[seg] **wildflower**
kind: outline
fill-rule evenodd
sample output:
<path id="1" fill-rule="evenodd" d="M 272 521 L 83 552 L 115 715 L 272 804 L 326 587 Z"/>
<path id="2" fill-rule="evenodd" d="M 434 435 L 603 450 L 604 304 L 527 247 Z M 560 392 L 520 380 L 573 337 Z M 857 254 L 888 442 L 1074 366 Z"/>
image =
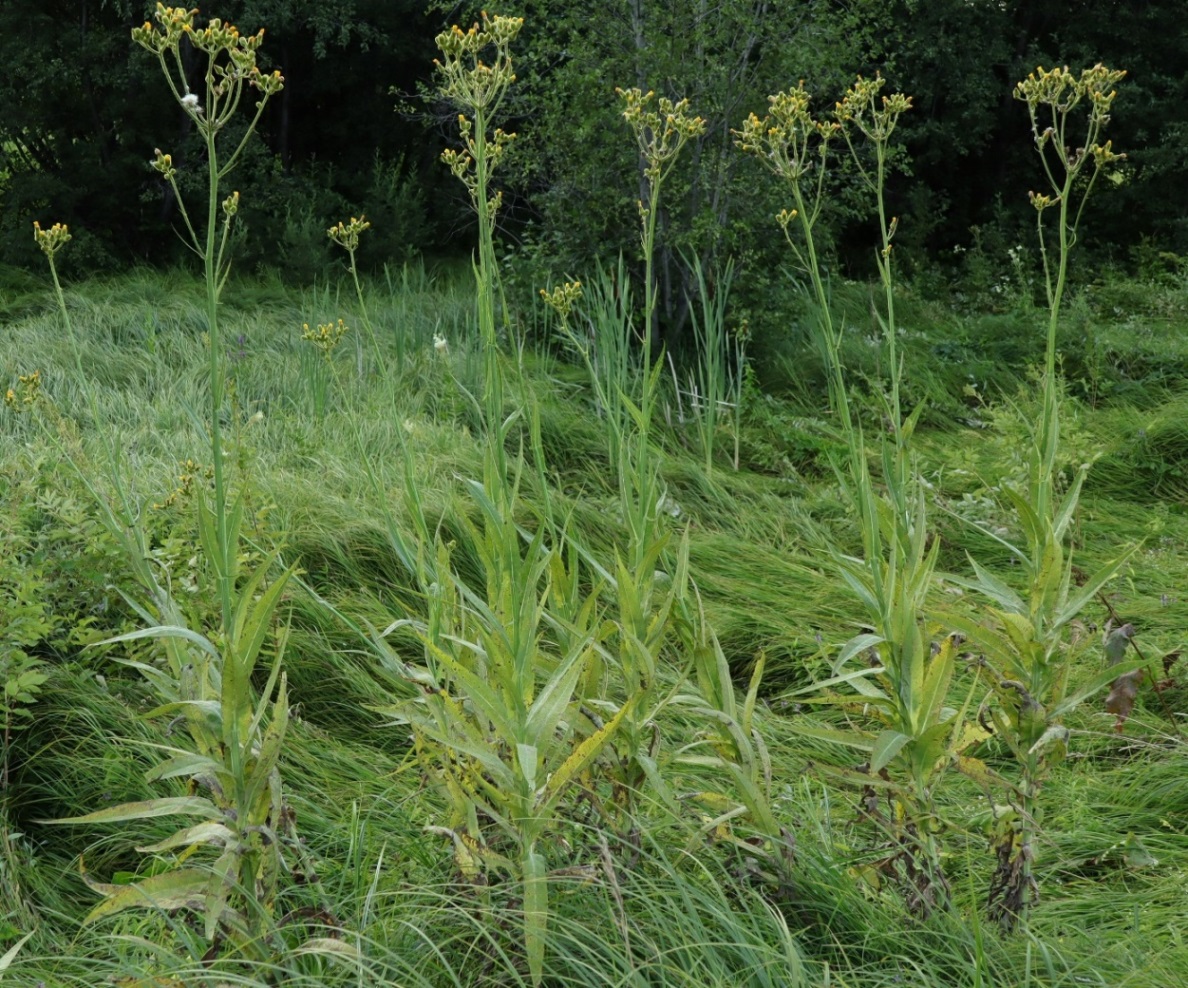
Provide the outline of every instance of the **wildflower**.
<path id="1" fill-rule="evenodd" d="M 440 354 L 444 354 L 448 353 L 448 342 L 446 338 L 436 333 L 433 335 L 433 343 L 435 351 Z"/>
<path id="2" fill-rule="evenodd" d="M 580 282 L 567 282 L 550 292 L 542 288 L 539 293 L 546 303 L 556 311 L 558 315 L 563 321 L 567 319 L 571 312 L 574 304 L 582 295 L 582 288 Z"/>
<path id="3" fill-rule="evenodd" d="M 327 235 L 332 241 L 353 254 L 359 246 L 359 235 L 372 225 L 361 215 L 357 217 L 351 217 L 349 224 L 341 221 L 327 230 Z"/>
<path id="4" fill-rule="evenodd" d="M 176 169 L 173 165 L 171 154 L 163 153 L 158 147 L 154 151 L 154 158 L 149 160 L 150 166 L 160 174 L 168 181 L 173 181 L 176 175 Z"/>
<path id="5" fill-rule="evenodd" d="M 302 340 L 312 343 L 317 349 L 321 350 L 324 356 L 329 359 L 332 352 L 348 331 L 348 326 L 340 319 L 335 323 L 317 325 L 316 329 L 311 329 L 308 323 L 303 324 Z"/>
<path id="6" fill-rule="evenodd" d="M 199 99 L 197 95 L 193 93 L 187 93 L 181 100 L 182 106 L 190 112 L 195 114 L 201 116 L 203 112 L 202 108 L 199 104 Z"/>
<path id="7" fill-rule="evenodd" d="M 57 222 L 48 230 L 43 230 L 36 220 L 33 225 L 35 241 L 45 254 L 52 259 L 53 255 L 71 239 L 67 226 Z"/>

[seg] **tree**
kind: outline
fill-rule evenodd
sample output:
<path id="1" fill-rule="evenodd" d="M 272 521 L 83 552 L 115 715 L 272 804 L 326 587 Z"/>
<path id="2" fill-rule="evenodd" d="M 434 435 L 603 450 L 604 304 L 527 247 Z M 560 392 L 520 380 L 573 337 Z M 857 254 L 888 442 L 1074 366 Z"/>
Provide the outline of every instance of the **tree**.
<path id="1" fill-rule="evenodd" d="M 0 251 L 7 261 L 36 263 L 30 228 L 33 219 L 67 221 L 76 234 L 69 263 L 89 269 L 119 266 L 133 260 L 163 262 L 185 255 L 171 229 L 177 218 L 169 192 L 147 166 L 154 147 L 168 147 L 179 165 L 200 151 L 189 123 L 142 60 L 135 57 L 129 33 L 154 5 L 138 0 L 6 0 L 0 7 L 0 103 L 0 212 Z M 420 0 L 329 0 L 315 5 L 296 0 L 211 0 L 202 11 L 252 30 L 259 24 L 270 24 L 269 52 L 290 79 L 282 99 L 270 106 L 244 171 L 243 198 L 254 233 L 246 255 L 259 261 L 266 255 L 261 246 L 281 243 L 302 220 L 321 251 L 325 228 L 341 212 L 393 193 L 392 165 L 403 158 L 408 169 L 427 171 L 431 164 L 414 153 L 424 136 L 394 115 L 386 87 L 428 67 L 432 30 L 412 16 Z M 412 222 L 398 236 L 425 234 Z M 409 194 L 407 183 L 395 182 L 396 194 Z"/>
<path id="2" fill-rule="evenodd" d="M 527 18 L 518 110 L 524 123 L 515 184 L 520 231 L 548 256 L 555 274 L 584 267 L 595 257 L 638 256 L 637 200 L 641 197 L 642 166 L 621 115 L 615 87 L 634 87 L 689 101 L 692 111 L 707 120 L 706 133 L 692 141 L 665 192 L 667 204 L 660 218 L 659 280 L 661 322 L 671 343 L 677 340 L 686 324 L 696 281 L 684 255 L 697 254 L 708 269 L 726 254 L 755 253 L 779 206 L 754 167 L 734 150 L 732 132 L 751 110 L 763 110 L 767 95 L 806 75 L 840 95 L 848 66 L 863 66 L 878 30 L 879 19 L 856 20 L 847 5 L 828 0 L 716 2 L 709 0 L 617 0 L 600 6 L 596 14 L 557 0 L 527 0 L 519 11 Z"/>

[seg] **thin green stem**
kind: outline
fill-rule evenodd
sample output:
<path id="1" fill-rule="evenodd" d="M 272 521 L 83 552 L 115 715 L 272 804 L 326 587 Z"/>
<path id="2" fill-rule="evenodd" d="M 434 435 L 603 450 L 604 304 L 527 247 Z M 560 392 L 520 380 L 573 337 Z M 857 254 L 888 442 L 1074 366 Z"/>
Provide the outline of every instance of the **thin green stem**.
<path id="1" fill-rule="evenodd" d="M 382 357 L 377 336 L 370 318 L 359 276 L 357 267 L 355 250 L 349 250 L 350 269 L 362 320 L 364 325 L 367 330 L 377 364 L 377 367 L 382 366 Z"/>
<path id="2" fill-rule="evenodd" d="M 214 517 L 216 528 L 216 580 L 221 610 L 223 635 L 230 635 L 233 619 L 232 554 L 235 550 L 229 544 L 229 526 L 227 514 L 227 481 L 223 447 L 222 412 L 225 390 L 221 342 L 218 323 L 219 285 L 218 256 L 216 252 L 218 193 L 220 173 L 214 132 L 209 130 L 206 136 L 208 167 L 208 203 L 204 261 L 207 302 L 210 389 L 211 400 L 210 409 L 211 444 L 214 491 Z"/>

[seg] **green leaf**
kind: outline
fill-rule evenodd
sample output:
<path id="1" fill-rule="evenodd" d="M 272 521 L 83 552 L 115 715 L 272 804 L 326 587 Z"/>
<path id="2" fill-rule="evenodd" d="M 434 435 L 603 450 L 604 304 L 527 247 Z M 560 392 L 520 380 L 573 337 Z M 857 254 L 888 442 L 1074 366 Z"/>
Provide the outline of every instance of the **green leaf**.
<path id="1" fill-rule="evenodd" d="M 488 720 L 502 739 L 512 744 L 517 735 L 514 711 L 508 711 L 503 700 L 484 679 L 466 667 L 447 651 L 425 638 L 425 642 L 434 658 L 445 667 L 480 714 Z"/>
<path id="2" fill-rule="evenodd" d="M 766 655 L 761 651 L 758 655 L 750 681 L 747 694 L 744 703 L 741 725 L 744 732 L 750 732 L 753 715 L 764 671 Z"/>
<path id="3" fill-rule="evenodd" d="M 190 777 L 203 773 L 213 774 L 222 770 L 222 766 L 209 757 L 198 754 L 188 753 L 183 753 L 160 763 L 146 772 L 145 777 L 146 781 L 152 782 L 181 776 Z"/>
<path id="4" fill-rule="evenodd" d="M 265 731 L 256 761 L 247 785 L 245 799 L 247 805 L 252 805 L 271 777 L 278 764 L 288 727 L 290 711 L 287 696 L 287 678 L 283 673 L 280 677 L 277 697 L 273 707 L 273 717 Z"/>
<path id="5" fill-rule="evenodd" d="M 209 844 L 219 846 L 224 846 L 235 841 L 236 837 L 235 833 L 221 823 L 211 821 L 207 821 L 178 832 L 158 843 L 136 848 L 140 853 L 157 853 L 175 848 Z"/>
<path id="6" fill-rule="evenodd" d="M 536 787 L 536 780 L 539 757 L 539 753 L 536 745 L 517 743 L 516 748 L 518 765 L 527 790 L 534 791 Z"/>
<path id="7" fill-rule="evenodd" d="M 843 647 L 833 665 L 832 670 L 835 675 L 839 674 L 840 670 L 855 656 L 881 644 L 886 640 L 883 636 L 867 633 L 863 633 L 849 640 Z"/>
<path id="8" fill-rule="evenodd" d="M 906 745 L 912 741 L 912 737 L 893 730 L 885 730 L 879 734 L 874 743 L 871 753 L 870 769 L 872 774 L 880 771 L 888 765 L 902 749 Z"/>
<path id="9" fill-rule="evenodd" d="M 869 735 L 855 731 L 851 732 L 805 724 L 797 720 L 793 720 L 787 725 L 790 730 L 803 736 L 837 744 L 871 753 L 874 746 L 874 741 Z"/>
<path id="10" fill-rule="evenodd" d="M 602 748 L 618 729 L 621 723 L 634 707 L 638 698 L 632 697 L 627 700 L 610 721 L 583 741 L 548 780 L 545 787 L 547 796 L 546 807 L 550 808 L 559 799 L 572 779 L 583 771 L 597 756 Z"/>
<path id="11" fill-rule="evenodd" d="M 1054 631 L 1075 618 L 1106 583 L 1113 578 L 1139 547 L 1132 546 L 1119 556 L 1105 565 L 1083 585 L 1075 596 L 1071 597 L 1053 621 L 1051 628 Z"/>
<path id="12" fill-rule="evenodd" d="M 24 945 L 33 935 L 34 931 L 30 931 L 19 940 L 0 957 L 0 975 L 9 968 Z"/>
<path id="13" fill-rule="evenodd" d="M 218 650 L 207 638 L 196 632 L 183 626 L 159 625 L 149 628 L 141 629 L 116 636 L 94 644 L 99 646 L 149 638 L 182 639 L 196 646 L 214 658 L 220 658 Z"/>
<path id="14" fill-rule="evenodd" d="M 259 652 L 273 628 L 273 618 L 288 582 L 294 571 L 291 567 L 284 571 L 254 600 L 257 587 L 267 575 L 271 565 L 276 557 L 275 552 L 260 563 L 248 584 L 239 589 L 240 599 L 234 624 L 235 654 L 238 661 L 242 666 L 244 675 L 250 676 Z"/>
<path id="15" fill-rule="evenodd" d="M 210 800 L 200 797 L 170 797 L 123 804 L 76 817 L 48 820 L 38 822 L 56 824 L 105 823 L 144 819 L 175 815 L 201 816 L 209 820 L 221 820 L 221 814 Z"/>
<path id="16" fill-rule="evenodd" d="M 534 985 L 540 985 L 542 978 L 548 916 L 548 886 L 544 858 L 530 845 L 524 852 L 521 862 L 522 877 L 524 889 L 524 925 L 525 947 L 528 960 L 530 977 Z"/>
<path id="17" fill-rule="evenodd" d="M 886 695 L 882 690 L 866 681 L 870 677 L 882 675 L 887 671 L 883 666 L 858 669 L 781 694 L 779 699 L 783 700 L 818 692 L 840 684 L 849 684 L 861 695 L 874 699 L 886 700 Z"/>
<path id="18" fill-rule="evenodd" d="M 133 885 L 117 887 L 84 918 L 83 926 L 90 925 L 98 920 L 132 908 L 172 911 L 183 909 L 201 910 L 204 904 L 206 887 L 209 876 L 207 872 L 195 869 L 181 869 L 147 878 Z"/>
<path id="19" fill-rule="evenodd" d="M 1057 755 L 1057 761 L 1063 760 L 1070 734 L 1069 730 L 1062 725 L 1055 724 L 1048 726 L 1041 736 L 1031 747 L 1028 752 L 1029 756 L 1041 754 L 1051 747 L 1055 748 Z"/>
<path id="20" fill-rule="evenodd" d="M 501 759 L 496 749 L 485 743 L 474 739 L 462 739 L 425 725 L 422 729 L 426 735 L 433 738 L 436 742 L 463 754 L 470 755 L 485 767 L 497 787 L 508 792 L 515 792 L 516 779 L 507 765 Z"/>
<path id="21" fill-rule="evenodd" d="M 1049 716 L 1049 720 L 1054 720 L 1073 710 L 1091 696 L 1119 677 L 1118 667 L 1107 667 L 1096 672 L 1085 685 L 1073 695 L 1067 697 L 1052 708 Z"/>
<path id="22" fill-rule="evenodd" d="M 1079 469 L 1073 483 L 1064 496 L 1060 509 L 1055 520 L 1054 533 L 1056 539 L 1063 540 L 1066 531 L 1075 513 L 1081 490 L 1089 469 L 1088 465 L 1082 465 Z"/>
<path id="23" fill-rule="evenodd" d="M 565 712 L 573 698 L 574 691 L 590 652 L 583 649 L 571 652 L 560 664 L 546 685 L 540 690 L 527 714 L 525 740 L 531 744 L 547 749 Z"/>
<path id="24" fill-rule="evenodd" d="M 760 787 L 741 766 L 734 763 L 726 763 L 727 768 L 755 825 L 768 837 L 777 837 L 780 832 L 779 825 L 773 814 L 767 796 Z"/>
<path id="25" fill-rule="evenodd" d="M 1023 657 L 1011 639 L 1001 632 L 987 626 L 966 615 L 954 613 L 945 613 L 941 619 L 950 627 L 962 633 L 973 645 L 986 652 L 994 665 L 998 666 L 1000 671 L 1016 677 L 1026 668 L 1022 663 Z M 994 612 L 1000 619 L 1004 612 Z"/>
<path id="26" fill-rule="evenodd" d="M 291 952 L 295 955 L 308 954 L 315 954 L 346 959 L 358 962 L 363 961 L 363 956 L 357 946 L 340 939 L 329 937 L 314 937 L 307 940 Z"/>
<path id="27" fill-rule="evenodd" d="M 917 719 L 917 729 L 928 727 L 939 721 L 955 670 L 956 658 L 956 644 L 952 636 L 946 636 L 937 653 L 929 658 L 918 710 L 913 712 Z"/>
<path id="28" fill-rule="evenodd" d="M 977 581 L 971 581 L 964 584 L 979 591 L 992 600 L 1002 608 L 1017 613 L 1024 614 L 1028 611 L 1025 602 L 1015 591 L 971 558 L 971 565 L 977 577 Z"/>

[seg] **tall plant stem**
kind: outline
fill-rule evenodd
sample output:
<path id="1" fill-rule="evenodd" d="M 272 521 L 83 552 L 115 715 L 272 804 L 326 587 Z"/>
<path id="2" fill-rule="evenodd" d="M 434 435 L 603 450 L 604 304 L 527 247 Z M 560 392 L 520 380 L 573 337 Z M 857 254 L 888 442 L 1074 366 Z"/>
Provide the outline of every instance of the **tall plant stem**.
<path id="1" fill-rule="evenodd" d="M 657 174 L 649 183 L 649 204 L 644 233 L 645 291 L 645 308 L 643 337 L 644 373 L 650 372 L 656 311 L 658 301 L 655 280 L 655 263 L 654 259 L 661 183 L 661 177 Z"/>
<path id="2" fill-rule="evenodd" d="M 494 285 L 496 274 L 493 222 L 494 212 L 489 203 L 489 160 L 486 136 L 489 118 L 484 106 L 478 105 L 474 109 L 475 194 L 479 233 L 479 258 L 476 273 L 477 290 L 477 315 L 484 358 L 483 389 L 487 436 L 500 478 L 507 477 L 506 453 L 502 441 L 502 423 L 504 402 L 503 383 L 503 370 L 501 366 L 495 308 Z M 494 478 L 500 492 L 509 493 L 506 484 Z"/>
<path id="3" fill-rule="evenodd" d="M 223 634 L 230 632 L 233 619 L 233 591 L 232 564 L 227 511 L 227 483 L 223 446 L 221 417 L 225 391 L 221 342 L 219 331 L 220 273 L 218 263 L 220 258 L 216 248 L 218 213 L 219 165 L 213 132 L 207 134 L 208 196 L 207 225 L 203 255 L 206 287 L 209 357 L 211 450 L 214 491 L 214 517 L 217 536 L 215 567 Z"/>
<path id="4" fill-rule="evenodd" d="M 816 209 L 809 210 L 799 183 L 793 182 L 791 188 L 796 208 L 796 217 L 800 224 L 804 241 L 803 267 L 807 270 L 818 307 L 823 351 L 829 383 L 830 395 L 834 410 L 841 420 L 843 433 L 852 445 L 858 438 L 850 410 L 839 349 L 840 342 L 833 320 L 828 291 L 820 272 L 820 263 L 813 233 Z M 785 234 L 795 253 L 800 254 L 799 248 L 792 241 L 785 227 Z"/>

